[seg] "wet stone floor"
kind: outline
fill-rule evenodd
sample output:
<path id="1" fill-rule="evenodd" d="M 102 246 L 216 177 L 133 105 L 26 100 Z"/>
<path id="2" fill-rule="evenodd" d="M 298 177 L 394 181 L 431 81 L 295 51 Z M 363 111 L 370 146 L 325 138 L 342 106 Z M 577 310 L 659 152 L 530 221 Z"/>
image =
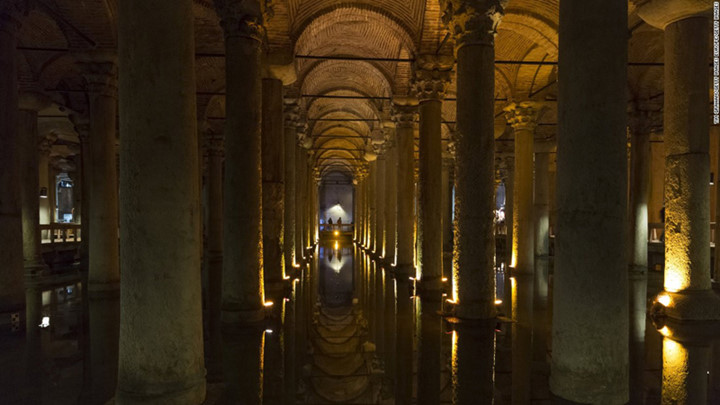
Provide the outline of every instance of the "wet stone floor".
<path id="1" fill-rule="evenodd" d="M 529 287 L 523 281 L 507 278 L 502 261 L 497 270 L 497 302 L 500 320 L 491 324 L 467 325 L 442 316 L 448 309 L 447 297 L 431 300 L 416 296 L 414 283 L 394 280 L 392 269 L 372 259 L 368 253 L 349 242 L 330 240 L 321 242 L 285 290 L 271 294 L 274 303 L 261 330 L 224 344 L 222 352 L 206 347 L 208 375 L 208 403 L 321 404 L 395 404 L 510 403 L 552 404 L 548 386 L 551 355 L 552 264 L 541 260 L 536 263 L 536 278 Z M 84 300 L 80 282 L 46 288 L 33 298 L 42 305 L 43 325 L 29 329 L 28 336 L 0 336 L 0 404 L 103 404 L 112 399 L 116 379 L 119 300 Z M 631 385 L 634 403 L 662 404 L 663 374 L 675 372 L 668 350 L 673 347 L 648 320 L 643 351 L 631 357 L 632 367 L 641 370 Z M 720 371 L 720 345 L 710 342 L 699 352 L 707 358 L 699 367 L 707 372 L 704 384 L 708 404 L 720 404 L 720 382 L 715 371 Z M 657 293 L 661 286 L 661 273 L 650 271 L 648 297 Z M 543 277 L 550 288 L 537 288 Z M 447 280 L 445 291 L 450 294 L 452 280 Z M 221 357 L 222 368 L 211 356 Z"/>

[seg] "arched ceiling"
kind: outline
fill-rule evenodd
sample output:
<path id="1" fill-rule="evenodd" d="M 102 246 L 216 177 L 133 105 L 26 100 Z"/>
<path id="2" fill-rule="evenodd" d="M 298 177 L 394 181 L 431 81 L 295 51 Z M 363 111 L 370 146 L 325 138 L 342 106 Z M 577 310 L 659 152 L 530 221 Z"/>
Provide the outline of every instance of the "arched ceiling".
<path id="1" fill-rule="evenodd" d="M 299 97 L 315 161 L 322 173 L 337 170 L 351 174 L 364 164 L 364 151 L 383 138 L 383 124 L 391 115 L 391 97 L 408 95 L 412 73 L 412 61 L 418 55 L 431 53 L 450 54 L 454 46 L 443 23 L 439 0 L 271 0 L 266 22 L 266 52 L 293 55 L 297 79 L 287 92 Z M 20 54 L 19 75 L 22 88 L 46 92 L 62 112 L 82 114 L 86 109 L 85 87 L 74 51 L 115 48 L 117 35 L 117 0 L 43 0 L 23 18 L 19 39 Z M 496 137 L 510 136 L 502 110 L 508 103 L 530 99 L 547 101 L 550 107 L 538 129 L 540 138 L 555 134 L 556 110 L 559 0 L 513 0 L 508 5 L 498 31 L 495 50 L 496 66 Z M 194 0 L 198 102 L 198 119 L 209 121 L 214 130 L 221 130 L 225 109 L 224 103 L 225 73 L 223 34 L 211 0 Z M 632 98 L 662 100 L 663 32 L 646 25 L 637 15 L 634 4 L 629 2 L 629 50 L 628 87 Z M 453 76 L 443 107 L 443 137 L 446 142 L 450 139 L 456 116 L 455 81 Z M 67 122 L 57 122 L 66 129 Z"/>

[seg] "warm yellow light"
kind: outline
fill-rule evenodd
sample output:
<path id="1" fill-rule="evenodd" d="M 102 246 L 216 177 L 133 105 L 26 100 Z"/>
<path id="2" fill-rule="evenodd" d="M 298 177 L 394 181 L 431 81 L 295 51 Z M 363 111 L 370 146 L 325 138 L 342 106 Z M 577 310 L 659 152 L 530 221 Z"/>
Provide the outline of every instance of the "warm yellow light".
<path id="1" fill-rule="evenodd" d="M 656 299 L 658 303 L 659 303 L 665 307 L 667 307 L 671 304 L 672 300 L 670 296 L 669 295 L 665 293 L 660 293 L 662 294 L 658 295 Z"/>
<path id="2" fill-rule="evenodd" d="M 497 299 L 494 301 L 495 305 L 500 305 L 504 302 L 502 300 L 498 299 Z"/>
<path id="3" fill-rule="evenodd" d="M 338 250 L 339 249 L 339 245 L 338 242 L 335 242 L 334 247 L 335 250 Z"/>
<path id="4" fill-rule="evenodd" d="M 338 231 L 334 231 L 334 235 L 337 236 L 339 235 L 339 232 Z"/>
<path id="5" fill-rule="evenodd" d="M 274 305 L 274 302 L 270 301 L 265 301 L 263 305 L 266 307 L 270 307 Z"/>
<path id="6" fill-rule="evenodd" d="M 284 275 L 283 278 L 285 280 L 289 280 L 290 278 L 290 276 L 288 275 Z"/>
<path id="7" fill-rule="evenodd" d="M 451 304 L 456 304 L 456 301 L 452 299 L 446 299 L 446 303 L 447 302 Z"/>
<path id="8" fill-rule="evenodd" d="M 443 277 L 442 280 L 442 282 L 447 282 L 448 280 L 448 278 L 447 277 Z"/>

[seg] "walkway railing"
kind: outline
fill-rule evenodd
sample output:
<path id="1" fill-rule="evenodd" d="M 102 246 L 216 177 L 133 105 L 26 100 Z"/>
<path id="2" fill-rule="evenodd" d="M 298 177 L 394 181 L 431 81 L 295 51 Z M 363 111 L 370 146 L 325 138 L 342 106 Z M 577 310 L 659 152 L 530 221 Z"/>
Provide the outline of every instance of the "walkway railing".
<path id="1" fill-rule="evenodd" d="M 330 232 L 337 231 L 341 233 L 352 233 L 354 230 L 354 224 L 350 223 L 351 224 L 333 224 L 321 223 L 318 224 L 320 232 Z"/>
<path id="2" fill-rule="evenodd" d="M 73 242 L 78 242 L 81 238 L 81 225 L 74 223 L 54 223 L 50 224 L 41 224 L 40 227 L 43 236 L 42 241 L 43 244 L 49 244 Z"/>

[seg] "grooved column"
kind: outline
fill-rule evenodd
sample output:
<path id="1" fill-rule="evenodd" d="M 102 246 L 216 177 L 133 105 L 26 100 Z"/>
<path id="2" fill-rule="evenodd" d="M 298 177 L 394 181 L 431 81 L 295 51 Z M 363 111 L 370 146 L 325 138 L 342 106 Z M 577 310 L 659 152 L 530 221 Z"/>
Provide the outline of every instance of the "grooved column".
<path id="1" fill-rule="evenodd" d="M 207 299 L 208 325 L 210 340 L 208 359 L 209 359 L 208 370 L 211 378 L 215 379 L 222 376 L 222 353 L 221 322 L 223 260 L 223 164 L 224 156 L 223 135 L 209 132 L 206 135 L 208 157 L 207 162 L 207 202 L 208 206 L 207 235 L 208 295 Z"/>
<path id="2" fill-rule="evenodd" d="M 205 376 L 201 304 L 200 213 L 195 73 L 193 7 L 191 0 L 161 0 L 150 3 L 142 0 L 127 0 L 119 3 L 119 65 L 123 72 L 119 88 L 121 135 L 121 251 L 122 276 L 118 383 L 115 404 L 173 403 L 195 405 L 205 401 Z"/>
<path id="3" fill-rule="evenodd" d="M 457 77 L 457 120 L 455 136 L 456 146 L 456 186 L 455 209 L 456 226 L 455 233 L 453 281 L 456 289 L 453 294 L 456 303 L 455 314 L 460 318 L 487 319 L 495 317 L 494 226 L 494 93 L 494 38 L 506 1 L 473 1 L 455 0 L 445 2 L 446 6 L 451 5 L 457 14 L 453 14 L 450 26 L 456 39 Z"/>
<path id="4" fill-rule="evenodd" d="M 226 85 L 225 158 L 223 234 L 224 245 L 223 266 L 222 324 L 229 331 L 246 322 L 260 320 L 263 316 L 264 287 L 263 278 L 261 140 L 261 103 L 262 97 L 261 74 L 261 62 L 262 16 L 251 10 L 260 10 L 256 1 L 229 0 L 215 0 L 216 6 L 225 35 L 226 61 Z"/>
<path id="5" fill-rule="evenodd" d="M 628 2 L 620 0 L 590 0 L 582 2 L 564 1 L 560 3 L 559 77 L 557 185 L 557 230 L 555 244 L 552 338 L 551 392 L 558 397 L 580 403 L 625 404 L 628 399 L 627 179 L 626 120 L 627 108 L 627 28 Z"/>
<path id="6" fill-rule="evenodd" d="M 684 0 L 661 1 L 652 0 L 642 4 L 638 10 L 638 15 L 651 25 L 665 30 L 664 107 L 663 131 L 665 150 L 665 258 L 664 295 L 669 296 L 670 300 L 665 300 L 667 316 L 684 321 L 720 319 L 720 300 L 711 288 L 710 265 L 710 217 L 708 180 L 710 175 L 709 142 L 708 63 L 710 48 L 710 15 L 713 3 L 709 1 L 696 2 Z"/>
<path id="7" fill-rule="evenodd" d="M 282 288 L 283 278 L 283 249 L 284 190 L 284 161 L 283 110 L 282 81 L 274 78 L 263 78 L 262 83 L 262 136 L 262 207 L 263 257 L 264 279 L 266 293 L 270 291 L 276 291 Z"/>
<path id="8" fill-rule="evenodd" d="M 90 295 L 116 294 L 120 284 L 118 230 L 118 192 L 116 152 L 117 108 L 117 66 L 113 55 L 79 55 L 88 85 L 89 111 L 89 143 L 91 151 L 89 164 L 91 176 L 89 185 L 90 189 L 89 201 L 90 205 L 89 232 L 90 245 L 89 258 L 88 289 Z M 51 175 L 50 187 L 53 188 L 54 181 Z"/>
<path id="9" fill-rule="evenodd" d="M 284 108 L 284 140 L 285 144 L 284 155 L 284 198 L 285 202 L 284 207 L 284 254 L 285 274 L 289 274 L 293 267 L 297 262 L 296 227 L 296 199 L 295 201 L 296 189 L 295 169 L 296 167 L 296 145 L 297 129 L 299 114 L 299 108 L 296 100 L 285 99 Z"/>
<path id="10" fill-rule="evenodd" d="M 18 143 L 22 164 L 20 171 L 23 179 L 21 188 L 23 249 L 25 273 L 29 280 L 42 275 L 48 268 L 42 256 L 41 245 L 41 237 L 39 217 L 39 164 L 38 159 L 39 155 L 38 140 L 38 111 L 50 105 L 41 95 L 30 93 L 23 93 L 20 98 L 20 110 L 18 116 Z"/>
<path id="11" fill-rule="evenodd" d="M 0 262 L 2 266 L 0 273 L 0 313 L 4 318 L 8 313 L 19 312 L 25 307 L 25 299 L 23 277 L 23 235 L 21 215 L 21 198 L 20 155 L 18 151 L 18 89 L 16 60 L 17 32 L 20 27 L 18 10 L 22 2 L 16 0 L 3 3 L 0 7 L 0 174 L 0 216 Z"/>
<path id="12" fill-rule="evenodd" d="M 397 150 L 394 139 L 386 141 L 387 152 L 386 150 L 386 165 L 385 169 L 386 173 L 385 186 L 386 186 L 385 201 L 385 221 L 384 256 L 387 263 L 392 264 L 396 262 L 397 224 Z M 395 132 L 391 127 L 390 131 Z"/>
<path id="13" fill-rule="evenodd" d="M 394 105 L 395 114 L 397 145 L 397 158 L 398 162 L 397 173 L 397 248 L 396 271 L 399 280 L 404 279 L 414 274 L 414 187 L 414 123 L 417 112 L 417 105 Z M 398 282 L 398 288 L 402 285 Z M 397 295 L 399 300 L 401 295 Z"/>
<path id="14" fill-rule="evenodd" d="M 418 239 L 419 251 L 418 263 L 422 290 L 436 292 L 441 289 L 442 267 L 442 208 L 442 150 L 441 146 L 442 136 L 441 126 L 442 118 L 442 102 L 449 79 L 450 64 L 441 58 L 422 55 L 416 60 L 414 89 L 419 102 L 419 172 Z"/>

